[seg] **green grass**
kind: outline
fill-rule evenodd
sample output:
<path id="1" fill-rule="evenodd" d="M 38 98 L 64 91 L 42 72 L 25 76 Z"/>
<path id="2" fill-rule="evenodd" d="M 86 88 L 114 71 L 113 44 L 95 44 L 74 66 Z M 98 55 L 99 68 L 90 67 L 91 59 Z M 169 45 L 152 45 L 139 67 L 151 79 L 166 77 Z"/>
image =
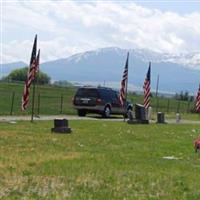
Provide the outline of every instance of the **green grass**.
<path id="1" fill-rule="evenodd" d="M 200 155 L 193 152 L 193 140 L 200 136 L 200 125 L 158 125 L 154 124 L 148 125 L 129 125 L 123 122 L 97 121 L 70 121 L 70 126 L 73 130 L 73 134 L 52 134 L 49 129 L 53 126 L 53 122 L 36 122 L 32 124 L 29 122 L 18 122 L 15 124 L 1 123 L 0 136 L 0 199 L 7 199 L 84 199 L 115 199 L 135 199 L 139 200 L 146 199 L 157 200 L 164 199 L 168 200 L 175 199 L 180 200 L 185 199 L 196 200 L 200 199 L 199 181 L 200 177 Z M 167 160 L 162 158 L 165 156 L 176 156 L 179 160 Z"/>
<path id="2" fill-rule="evenodd" d="M 76 114 L 76 110 L 73 109 L 72 104 L 72 99 L 75 93 L 76 89 L 77 88 L 71 87 L 46 86 L 36 86 L 35 110 L 35 113 L 38 114 L 38 95 L 40 94 L 39 114 L 44 115 L 61 114 L 61 96 L 63 96 L 62 114 Z M 30 105 L 27 110 L 28 111 L 22 112 L 21 109 L 21 101 L 23 88 L 23 84 L 7 83 L 0 83 L 0 96 L 1 94 L 0 103 L 0 115 L 9 115 L 11 112 L 12 96 L 14 91 L 15 95 L 13 109 L 12 115 L 25 115 L 31 113 L 31 98 L 30 100 Z M 151 99 L 151 105 L 153 108 L 153 112 L 161 111 L 173 115 L 178 111 L 182 113 L 187 117 L 190 110 L 194 107 L 193 102 L 181 101 L 180 102 L 174 99 L 170 99 L 164 98 L 159 97 L 158 102 L 155 97 Z M 143 104 L 143 95 L 130 95 L 129 93 L 129 98 L 133 104 L 138 103 Z M 197 114 L 192 118 L 196 119 Z M 32 98 L 32 90 L 31 92 L 31 96 Z M 158 104 L 158 110 L 156 108 Z M 189 119 L 192 115 L 189 115 Z"/>

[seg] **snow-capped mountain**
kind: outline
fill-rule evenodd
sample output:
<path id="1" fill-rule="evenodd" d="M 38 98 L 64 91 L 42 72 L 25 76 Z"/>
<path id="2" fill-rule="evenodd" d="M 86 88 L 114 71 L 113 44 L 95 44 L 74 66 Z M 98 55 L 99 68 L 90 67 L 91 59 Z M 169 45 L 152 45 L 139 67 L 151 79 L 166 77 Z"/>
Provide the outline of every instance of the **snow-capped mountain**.
<path id="1" fill-rule="evenodd" d="M 88 56 L 93 55 L 97 55 L 101 53 L 107 53 L 111 51 L 113 51 L 120 56 L 122 54 L 124 54 L 124 51 L 129 52 L 139 59 L 140 59 L 145 62 L 149 62 L 150 61 L 155 63 L 164 62 L 170 62 L 183 65 L 188 68 L 190 68 L 200 70 L 200 52 L 184 53 L 178 54 L 174 54 L 160 53 L 156 52 L 146 49 L 123 49 L 115 47 L 111 47 L 107 48 L 104 48 L 98 49 L 94 51 L 90 51 L 73 55 L 69 57 L 69 60 L 76 59 L 76 62 L 78 62 L 83 59 L 87 59 Z"/>
<path id="2" fill-rule="evenodd" d="M 185 54 L 181 54 L 175 57 L 174 58 L 172 61 L 183 65 L 186 67 L 192 68 L 195 69 L 200 70 L 200 52 L 196 52 L 196 53 Z"/>
<path id="3" fill-rule="evenodd" d="M 156 83 L 157 75 L 160 74 L 160 90 L 165 91 L 178 92 L 182 90 L 186 91 L 195 92 L 200 81 L 200 52 L 176 55 L 166 54 L 159 53 L 144 49 L 123 49 L 115 47 L 108 48 L 104 48 L 73 55 L 69 57 L 44 63 L 40 66 L 42 70 L 50 75 L 53 80 L 64 80 L 82 82 L 95 82 L 104 83 L 113 82 L 120 83 L 128 50 L 130 54 L 129 65 L 129 83 L 134 85 L 142 89 L 143 82 L 147 71 L 149 61 L 152 61 L 152 88 L 156 88 Z"/>
<path id="4" fill-rule="evenodd" d="M 148 66 L 148 62 L 151 61 L 152 63 L 152 88 L 155 88 L 156 84 L 157 75 L 160 74 L 160 89 L 164 91 L 168 91 L 177 92 L 183 90 L 187 90 L 191 92 L 195 92 L 198 85 L 200 81 L 200 72 L 198 62 L 193 65 L 182 64 L 184 59 L 187 60 L 197 55 L 197 54 L 190 55 L 192 56 L 187 55 L 188 57 L 180 55 L 174 55 L 164 54 L 153 52 L 149 50 L 142 49 L 138 50 L 130 49 L 122 49 L 114 47 L 104 48 L 77 54 L 69 57 L 65 59 L 61 59 L 49 62 L 44 63 L 40 66 L 45 72 L 49 73 L 54 80 L 61 79 L 61 80 L 78 81 L 83 81 L 98 82 L 103 84 L 104 80 L 106 83 L 111 82 L 115 82 L 119 83 L 121 79 L 127 54 L 128 50 L 130 54 L 129 65 L 129 83 L 139 87 L 142 89 L 143 82 L 145 77 Z"/>

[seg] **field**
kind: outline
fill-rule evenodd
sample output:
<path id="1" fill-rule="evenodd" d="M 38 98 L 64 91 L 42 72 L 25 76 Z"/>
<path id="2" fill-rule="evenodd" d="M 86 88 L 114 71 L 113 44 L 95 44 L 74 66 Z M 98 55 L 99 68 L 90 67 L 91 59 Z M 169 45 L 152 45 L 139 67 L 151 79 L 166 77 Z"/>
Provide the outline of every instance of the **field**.
<path id="1" fill-rule="evenodd" d="M 0 199 L 68 199 L 72 200 L 79 199 L 110 199 L 135 199 L 140 200 L 145 199 L 158 200 L 162 199 L 171 200 L 175 199 L 200 200 L 199 182 L 200 178 L 200 154 L 195 153 L 193 147 L 193 140 L 200 136 L 200 125 L 178 125 L 174 124 L 160 125 L 155 124 L 147 125 L 129 125 L 123 122 L 99 121 L 70 121 L 70 126 L 73 130 L 72 134 L 64 135 L 60 134 L 51 134 L 50 129 L 53 125 L 52 121 L 30 123 L 30 122 L 5 123 L 0 122 Z M 163 159 L 167 156 L 173 156 L 178 159 Z"/>
<path id="2" fill-rule="evenodd" d="M 72 99 L 75 93 L 76 88 L 70 87 L 46 86 L 36 86 L 35 110 L 35 114 L 47 115 L 68 114 L 76 114 L 76 112 L 72 106 Z M 26 115 L 31 113 L 31 97 L 30 100 L 30 105 L 26 112 L 21 112 L 21 100 L 23 88 L 23 84 L 5 83 L 0 83 L 0 115 Z M 158 100 L 154 97 L 151 100 L 151 105 L 153 108 L 153 112 L 155 113 L 158 111 L 160 111 L 174 115 L 174 113 L 178 112 L 186 114 L 192 110 L 194 106 L 194 102 L 180 101 L 176 100 L 172 98 L 165 98 L 159 97 Z M 138 103 L 143 104 L 143 95 L 137 95 L 129 94 L 129 98 L 133 104 Z"/>
<path id="3" fill-rule="evenodd" d="M 72 107 L 72 98 L 75 92 L 75 88 L 71 87 L 46 86 L 42 86 L 40 85 L 36 87 L 35 108 L 35 114 L 48 114 L 52 115 L 64 113 L 71 114 L 75 114 L 75 110 Z M 27 110 L 28 111 L 22 112 L 21 109 L 21 101 L 23 90 L 23 84 L 9 83 L 0 83 L 0 93 L 1 97 L 0 102 L 0 115 L 26 115 L 31 113 L 32 97 L 32 90 L 31 92 L 30 101 L 30 105 Z M 12 107 L 12 99 L 14 93 L 14 97 L 13 110 Z M 39 111 L 38 109 L 39 106 Z"/>

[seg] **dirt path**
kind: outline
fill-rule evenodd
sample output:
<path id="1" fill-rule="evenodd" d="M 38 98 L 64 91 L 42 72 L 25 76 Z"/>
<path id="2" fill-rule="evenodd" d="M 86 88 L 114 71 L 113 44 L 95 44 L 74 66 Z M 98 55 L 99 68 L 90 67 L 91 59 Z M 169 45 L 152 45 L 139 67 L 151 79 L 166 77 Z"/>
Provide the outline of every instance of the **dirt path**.
<path id="1" fill-rule="evenodd" d="M 57 118 L 65 118 L 69 120 L 93 120 L 110 121 L 124 121 L 124 119 L 122 118 L 117 117 L 109 118 L 107 119 L 96 116 L 88 117 L 80 117 L 73 115 L 43 115 L 39 117 L 34 117 L 34 120 L 37 121 L 53 120 Z M 0 122 L 4 122 L 21 121 L 30 121 L 31 117 L 32 116 L 0 116 Z M 179 124 L 200 124 L 200 121 L 188 120 L 183 120 L 185 119 L 181 120 Z M 175 119 L 169 119 L 165 121 L 170 124 L 174 124 L 176 123 Z M 151 123 L 156 123 L 156 121 L 151 121 Z"/>

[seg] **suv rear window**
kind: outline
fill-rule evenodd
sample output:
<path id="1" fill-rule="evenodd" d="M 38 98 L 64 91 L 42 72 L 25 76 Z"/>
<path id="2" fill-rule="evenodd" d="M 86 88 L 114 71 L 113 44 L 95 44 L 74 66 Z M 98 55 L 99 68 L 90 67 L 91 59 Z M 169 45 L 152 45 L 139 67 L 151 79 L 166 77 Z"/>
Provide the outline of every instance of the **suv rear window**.
<path id="1" fill-rule="evenodd" d="M 76 94 L 77 97 L 93 97 L 98 98 L 98 94 L 97 89 L 83 88 L 82 88 L 78 90 Z"/>

